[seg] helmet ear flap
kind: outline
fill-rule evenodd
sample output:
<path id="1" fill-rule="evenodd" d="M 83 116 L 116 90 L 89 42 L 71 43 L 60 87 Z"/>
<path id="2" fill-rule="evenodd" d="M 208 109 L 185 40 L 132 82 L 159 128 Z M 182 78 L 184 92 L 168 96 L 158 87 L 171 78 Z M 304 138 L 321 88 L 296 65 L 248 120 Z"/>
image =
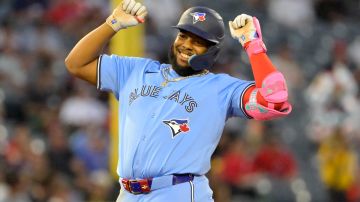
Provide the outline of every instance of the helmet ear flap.
<path id="1" fill-rule="evenodd" d="M 204 69 L 211 69 L 214 64 L 218 58 L 220 52 L 220 48 L 219 45 L 215 45 L 211 47 L 210 47 L 206 53 L 199 55 L 194 55 L 190 57 L 188 61 L 191 68 L 197 71 Z"/>

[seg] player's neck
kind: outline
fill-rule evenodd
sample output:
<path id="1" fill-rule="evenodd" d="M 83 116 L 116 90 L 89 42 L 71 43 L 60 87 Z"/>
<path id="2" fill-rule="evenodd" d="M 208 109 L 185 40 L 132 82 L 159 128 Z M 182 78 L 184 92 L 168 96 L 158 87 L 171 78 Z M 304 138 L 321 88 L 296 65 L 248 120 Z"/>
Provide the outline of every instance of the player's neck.
<path id="1" fill-rule="evenodd" d="M 179 75 L 185 77 L 185 76 L 189 76 L 201 73 L 202 71 L 203 70 L 197 71 L 194 70 L 190 67 L 185 67 L 187 68 L 180 67 L 176 65 L 172 64 L 172 69 Z"/>

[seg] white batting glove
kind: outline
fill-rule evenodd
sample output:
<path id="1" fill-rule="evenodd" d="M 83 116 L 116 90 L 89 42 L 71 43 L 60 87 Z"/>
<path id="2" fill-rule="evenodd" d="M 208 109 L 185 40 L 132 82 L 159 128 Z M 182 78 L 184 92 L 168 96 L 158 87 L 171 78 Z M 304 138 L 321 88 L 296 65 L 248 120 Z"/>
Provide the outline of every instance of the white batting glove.
<path id="1" fill-rule="evenodd" d="M 147 10 L 145 6 L 138 2 L 135 2 L 135 0 L 124 0 L 123 2 L 116 7 L 111 15 L 107 18 L 106 23 L 116 32 L 120 30 L 120 29 L 124 29 L 128 27 L 134 26 L 145 21 L 145 18 L 147 14 Z"/>
<path id="2" fill-rule="evenodd" d="M 245 14 L 242 14 L 237 16 L 234 20 L 235 21 L 229 21 L 229 26 L 231 34 L 233 38 L 239 40 L 243 47 L 246 43 L 251 41 L 258 37 L 254 23 L 253 17 L 249 15 Z"/>
<path id="3" fill-rule="evenodd" d="M 242 14 L 237 16 L 234 20 L 235 21 L 229 21 L 229 24 L 230 32 L 233 38 L 238 40 L 249 54 L 252 54 L 262 52 L 266 52 L 266 48 L 262 40 L 262 35 L 261 31 L 260 24 L 257 18 L 246 14 Z"/>

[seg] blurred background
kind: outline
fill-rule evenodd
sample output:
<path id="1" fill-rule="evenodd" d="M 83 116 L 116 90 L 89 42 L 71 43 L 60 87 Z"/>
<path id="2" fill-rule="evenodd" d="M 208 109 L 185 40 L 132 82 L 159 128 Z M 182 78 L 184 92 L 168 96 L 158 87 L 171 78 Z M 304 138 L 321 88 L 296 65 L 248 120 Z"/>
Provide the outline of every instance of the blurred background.
<path id="1" fill-rule="evenodd" d="M 176 24 L 182 12 L 190 6 L 201 5 L 213 8 L 223 16 L 225 24 L 243 12 L 259 18 L 270 58 L 287 79 L 293 111 L 288 117 L 273 121 L 262 122 L 237 119 L 229 119 L 220 143 L 212 159 L 212 169 L 208 175 L 216 202 L 266 202 L 310 202 L 360 202 L 360 171 L 359 167 L 360 137 L 360 99 L 359 95 L 360 69 L 360 0 L 238 0 L 207 1 L 203 0 L 143 0 L 149 11 L 145 29 L 145 56 L 167 63 L 167 53 L 176 33 L 171 26 Z M 119 191 L 117 180 L 109 173 L 110 143 L 108 94 L 96 91 L 95 87 L 69 76 L 64 65 L 64 58 L 77 41 L 92 29 L 104 22 L 111 10 L 110 1 L 104 0 L 0 0 L 0 202 L 48 201 L 53 202 L 114 201 Z M 231 38 L 228 31 L 223 45 L 221 55 L 214 72 L 225 72 L 242 79 L 253 80 L 248 59 L 240 44 Z"/>

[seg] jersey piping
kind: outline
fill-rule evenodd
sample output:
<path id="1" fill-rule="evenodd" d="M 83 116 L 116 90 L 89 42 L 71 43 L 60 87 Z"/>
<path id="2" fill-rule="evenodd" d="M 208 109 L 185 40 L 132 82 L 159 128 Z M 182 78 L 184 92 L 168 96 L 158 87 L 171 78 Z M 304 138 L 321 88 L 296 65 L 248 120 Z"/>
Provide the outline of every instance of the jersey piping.
<path id="1" fill-rule="evenodd" d="M 100 82 L 101 74 L 101 63 L 102 55 L 100 55 L 97 62 L 97 66 L 96 77 L 97 84 L 96 86 L 99 91 L 101 87 L 101 80 Z"/>
<path id="2" fill-rule="evenodd" d="M 255 83 L 252 83 L 250 84 L 246 87 L 244 89 L 241 94 L 240 99 L 240 108 L 243 113 L 248 119 L 252 119 L 252 117 L 247 114 L 244 109 L 243 97 L 244 97 L 246 91 L 251 87 L 255 85 Z"/>

